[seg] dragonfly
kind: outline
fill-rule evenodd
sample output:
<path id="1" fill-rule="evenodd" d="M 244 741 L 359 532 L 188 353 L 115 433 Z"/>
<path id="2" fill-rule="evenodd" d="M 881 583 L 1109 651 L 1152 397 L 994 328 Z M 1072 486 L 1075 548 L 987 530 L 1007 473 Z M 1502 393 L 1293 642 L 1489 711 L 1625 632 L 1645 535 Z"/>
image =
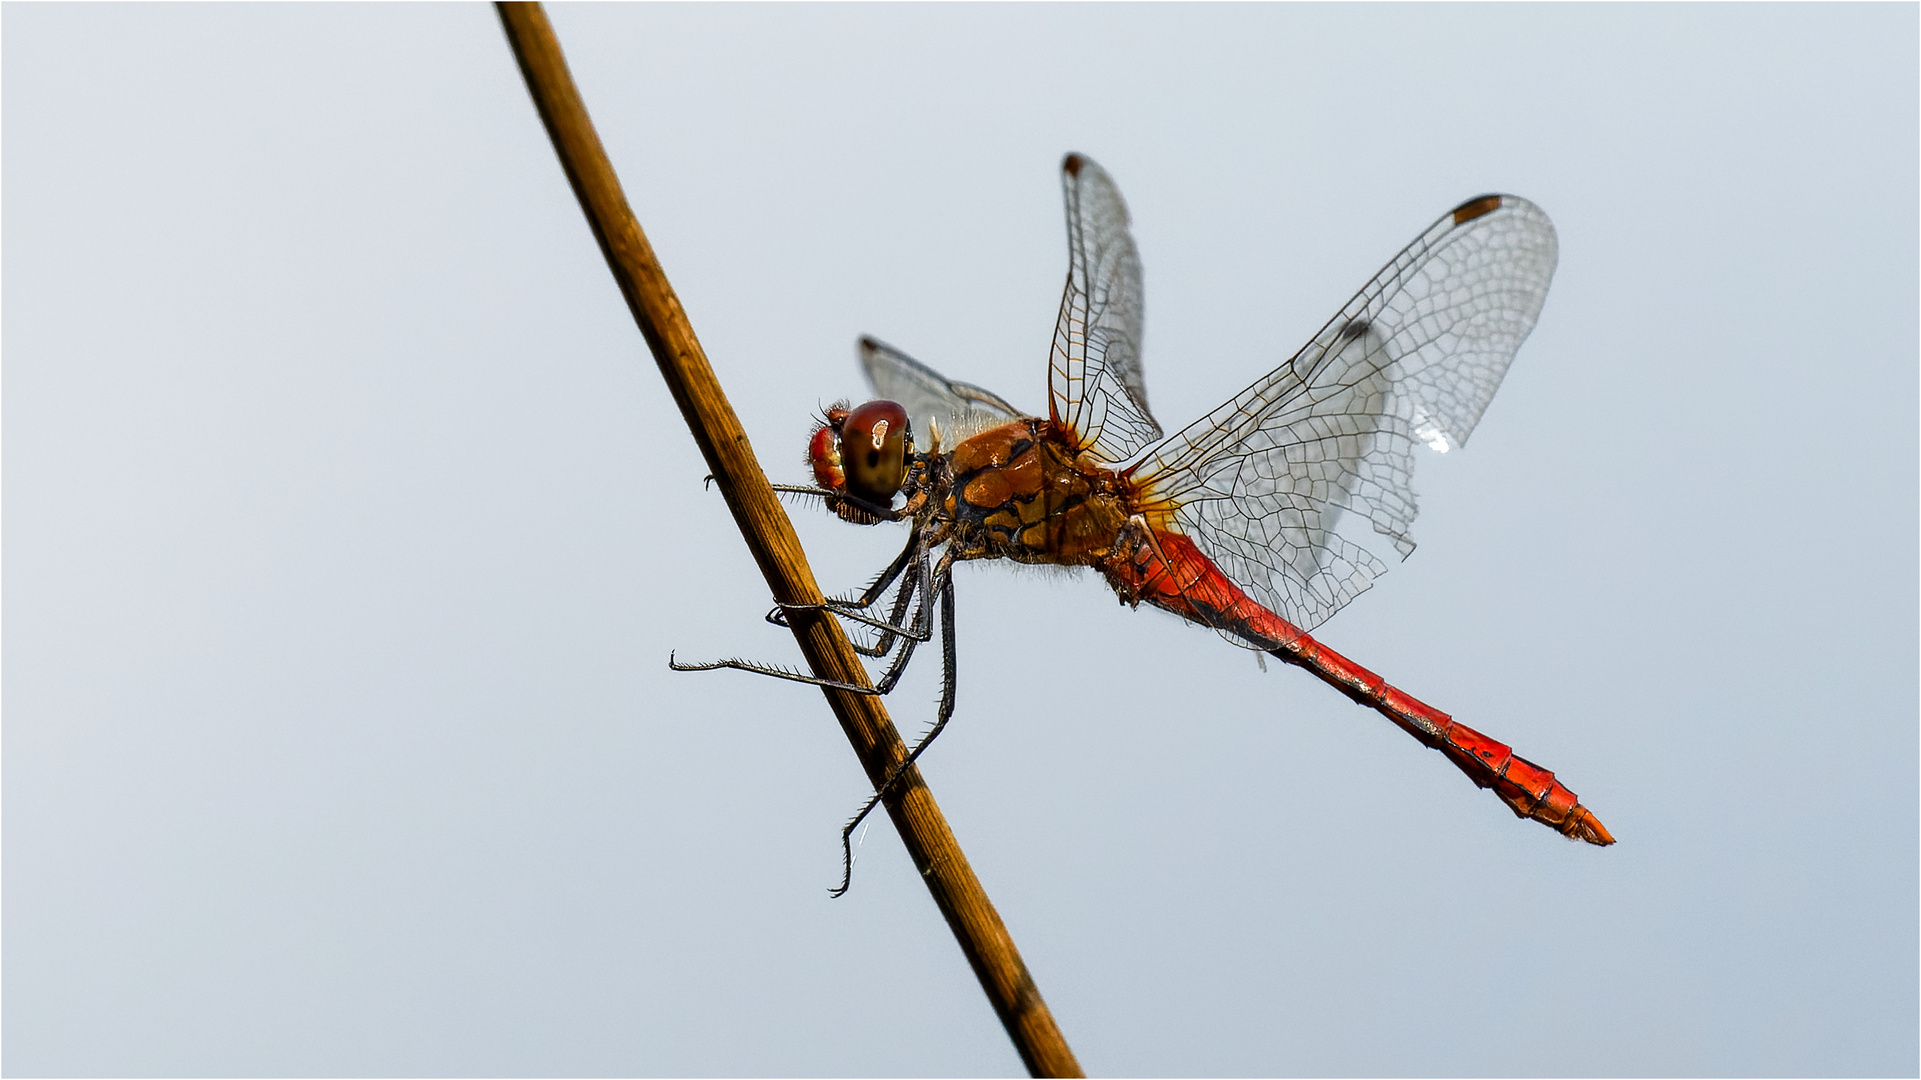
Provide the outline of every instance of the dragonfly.
<path id="1" fill-rule="evenodd" d="M 1414 548 L 1409 529 L 1418 509 L 1412 482 L 1417 453 L 1464 447 L 1541 310 L 1559 256 L 1556 232 L 1543 210 L 1516 195 L 1484 194 L 1449 210 L 1397 254 L 1294 355 L 1224 404 L 1169 436 L 1148 409 L 1142 369 L 1143 296 L 1141 266 L 1125 202 L 1109 173 L 1083 154 L 1062 161 L 1070 265 L 1049 357 L 1047 415 L 1030 415 L 982 387 L 950 379 L 875 338 L 861 338 L 858 353 L 876 399 L 824 409 L 807 448 L 815 485 L 776 485 L 785 492 L 815 497 L 850 524 L 905 522 L 909 538 L 900 553 L 860 594 L 811 606 L 872 629 L 863 655 L 893 658 L 872 687 L 822 680 L 773 665 L 738 659 L 672 666 L 680 670 L 736 669 L 864 693 L 889 693 L 920 644 L 933 640 L 936 605 L 944 668 L 935 722 L 842 831 L 844 893 L 852 878 L 852 831 L 940 733 L 956 709 L 953 567 L 961 561 L 997 559 L 1095 570 L 1127 606 L 1146 604 L 1216 631 L 1229 642 L 1302 668 L 1442 754 L 1478 786 L 1492 790 L 1517 814 L 1592 845 L 1609 846 L 1615 838 L 1553 773 L 1395 687 L 1310 634 Z M 807 605 L 786 605 L 768 614 L 776 624 Z"/>

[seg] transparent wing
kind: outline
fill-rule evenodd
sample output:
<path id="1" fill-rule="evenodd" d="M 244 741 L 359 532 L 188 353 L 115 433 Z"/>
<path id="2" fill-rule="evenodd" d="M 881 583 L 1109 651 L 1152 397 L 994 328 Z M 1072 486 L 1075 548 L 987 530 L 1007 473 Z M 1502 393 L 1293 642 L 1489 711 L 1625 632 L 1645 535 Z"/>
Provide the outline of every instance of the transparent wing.
<path id="1" fill-rule="evenodd" d="M 931 423 L 938 424 L 944 444 L 951 448 L 956 441 L 1026 415 L 1005 400 L 977 386 L 949 380 L 888 345 L 868 336 L 859 341 L 860 360 L 877 397 L 896 401 L 906 409 L 921 450 L 931 447 Z"/>
<path id="2" fill-rule="evenodd" d="M 1441 451 L 1466 442 L 1541 310 L 1557 258 L 1556 232 L 1541 209 L 1515 196 L 1491 195 L 1472 200 L 1446 215 L 1401 252 L 1287 363 L 1154 450 L 1134 471 L 1147 509 L 1192 538 L 1226 575 L 1271 609 L 1306 629 L 1315 627 L 1372 584 L 1387 565 L 1368 548 L 1384 537 L 1404 558 L 1414 548 L 1409 532 L 1418 507 L 1411 483 L 1416 445 Z"/>
<path id="3" fill-rule="evenodd" d="M 1051 418 L 1066 430 L 1075 447 L 1108 464 L 1124 461 L 1161 436 L 1161 429 L 1148 410 L 1141 366 L 1143 299 L 1140 260 L 1128 229 L 1129 215 L 1118 189 L 1100 165 L 1079 154 L 1068 154 L 1062 168 L 1069 245 L 1070 265 L 1051 353 L 1049 386 Z"/>

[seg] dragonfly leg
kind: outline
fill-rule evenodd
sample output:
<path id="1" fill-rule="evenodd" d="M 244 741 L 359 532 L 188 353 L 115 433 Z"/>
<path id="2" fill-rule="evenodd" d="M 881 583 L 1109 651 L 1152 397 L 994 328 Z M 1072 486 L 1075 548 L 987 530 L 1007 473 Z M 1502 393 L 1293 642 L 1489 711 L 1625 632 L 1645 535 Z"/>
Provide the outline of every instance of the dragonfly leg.
<path id="1" fill-rule="evenodd" d="M 928 534 L 916 528 L 901 556 L 896 559 L 897 564 L 904 564 L 909 558 L 918 559 L 922 573 L 908 577 L 897 594 L 889 619 L 891 626 L 883 628 L 883 632 L 870 649 L 861 650 L 866 654 L 877 658 L 886 655 L 897 639 L 904 638 L 918 643 L 928 641 L 928 629 L 925 620 L 919 621 L 919 631 L 908 630 L 905 620 L 911 598 L 916 588 L 921 591 L 923 606 L 933 600 L 935 591 L 925 571 L 925 560 L 934 545 Z M 870 591 L 877 597 L 881 581 L 878 577 L 875 586 L 870 586 Z"/>
<path id="2" fill-rule="evenodd" d="M 877 647 L 877 654 L 884 654 L 896 635 L 902 648 L 875 686 L 881 694 L 890 692 L 905 670 L 916 647 L 932 638 L 931 609 L 938 595 L 938 583 L 951 563 L 951 553 L 944 554 L 938 568 L 929 569 L 928 562 L 929 549 L 923 545 L 913 573 L 902 587 L 903 600 L 896 605 L 898 618 L 910 586 L 917 586 L 920 597 L 911 626 L 888 632 L 889 639 Z"/>
<path id="3" fill-rule="evenodd" d="M 815 497 L 824 499 L 833 496 L 835 493 L 827 489 L 812 485 L 770 484 L 771 488 L 778 493 Z M 702 481 L 704 490 L 711 490 L 716 481 L 715 475 L 707 474 Z"/>
<path id="4" fill-rule="evenodd" d="M 873 645 L 853 644 L 853 649 L 862 655 L 874 658 L 884 657 L 891 651 L 897 637 L 923 642 L 930 638 L 925 631 L 917 630 L 905 619 L 911 602 L 918 591 L 918 582 L 911 579 L 904 582 L 889 615 L 885 618 L 868 615 L 858 608 L 832 600 L 818 605 L 781 605 L 787 611 L 819 610 L 828 612 L 838 617 L 881 631 Z"/>
<path id="5" fill-rule="evenodd" d="M 920 548 L 918 561 L 902 588 L 903 595 L 911 595 L 910 586 L 923 597 L 916 608 L 912 624 L 908 626 L 890 626 L 888 633 L 896 634 L 903 642 L 902 648 L 879 680 L 871 687 L 835 680 L 823 679 L 774 665 L 734 658 L 710 662 L 682 664 L 670 653 L 670 669 L 677 671 L 697 671 L 732 669 L 818 686 L 877 696 L 889 693 L 904 672 L 918 643 L 931 639 L 930 609 L 933 590 L 917 584 L 928 580 L 934 572 L 927 566 L 928 550 L 924 543 Z"/>
<path id="6" fill-rule="evenodd" d="M 889 618 L 883 622 L 865 614 L 879 599 L 924 548 L 924 534 L 916 527 L 899 555 L 868 586 L 855 600 L 830 599 L 822 604 L 779 604 L 765 616 L 768 622 L 785 627 L 789 625 L 787 614 L 793 611 L 824 610 L 882 631 L 882 635 L 873 646 L 854 645 L 855 650 L 863 655 L 878 658 L 888 654 L 896 636 L 914 635 L 905 620 L 910 603 L 919 584 L 911 574 L 898 592 Z M 928 637 L 921 635 L 918 640 L 925 641 Z"/>
<path id="7" fill-rule="evenodd" d="M 855 645 L 856 651 L 873 658 L 884 657 L 891 651 L 897 640 L 904 639 L 920 643 L 929 640 L 930 632 L 923 626 L 917 630 L 906 618 L 910 604 L 917 593 L 922 590 L 923 582 L 919 575 L 908 575 L 903 580 L 887 619 L 883 621 L 848 611 L 836 611 L 836 613 L 882 631 L 871 646 Z"/>
<path id="8" fill-rule="evenodd" d="M 710 662 L 683 664 L 670 653 L 670 668 L 677 671 L 736 670 L 877 697 L 891 692 L 908 665 L 918 645 L 933 639 L 932 607 L 939 604 L 942 647 L 941 695 L 935 723 L 887 774 L 871 796 L 842 830 L 843 874 L 841 884 L 829 893 L 838 898 L 850 888 L 853 859 L 851 835 L 944 729 L 954 712 L 957 693 L 954 600 L 951 569 L 962 553 L 953 543 L 946 546 L 937 560 L 932 560 L 933 549 L 941 544 L 939 534 L 916 529 L 901 553 L 855 601 L 830 601 L 819 604 L 780 604 L 766 618 L 783 626 L 789 611 L 822 611 L 882 630 L 882 641 L 871 650 L 855 646 L 863 655 L 884 656 L 898 640 L 902 647 L 873 687 L 815 677 L 774 665 L 733 658 Z M 888 621 L 864 614 L 897 579 L 900 583 Z M 914 613 L 910 621 L 905 618 L 910 607 Z"/>
<path id="9" fill-rule="evenodd" d="M 955 552 L 951 549 L 945 553 L 935 572 L 936 583 L 929 583 L 928 595 L 938 595 L 941 609 L 942 669 L 942 691 L 935 724 L 921 738 L 900 763 L 891 769 L 874 793 L 844 827 L 841 834 L 843 850 L 843 878 L 838 887 L 829 891 L 837 899 L 850 889 L 853 858 L 851 838 L 853 832 L 940 734 L 953 715 L 957 693 L 954 600 L 951 574 Z"/>
<path id="10" fill-rule="evenodd" d="M 894 558 L 863 590 L 856 599 L 829 602 L 860 608 L 870 607 L 879 599 L 912 561 L 918 549 L 923 530 L 918 523 L 910 530 L 907 542 Z M 786 625 L 778 607 L 767 616 L 769 621 L 782 626 Z M 783 605 L 795 609 L 801 609 L 808 605 Z"/>
<path id="11" fill-rule="evenodd" d="M 897 511 L 888 506 L 881 506 L 848 494 L 812 485 L 769 484 L 776 493 L 838 501 L 854 508 L 876 521 L 898 521 L 910 516 L 903 511 Z M 703 488 L 711 488 L 717 478 L 710 474 L 703 478 Z"/>
<path id="12" fill-rule="evenodd" d="M 809 485 L 770 484 L 770 486 L 778 493 L 824 498 L 831 496 L 833 492 L 817 486 Z M 709 476 L 707 479 L 710 483 L 714 477 Z"/>
<path id="13" fill-rule="evenodd" d="M 878 695 L 884 692 L 876 688 L 835 680 L 823 679 L 773 665 L 733 658 L 710 662 L 690 663 L 679 663 L 674 654 L 670 652 L 670 670 L 683 672 L 727 669 L 738 670 L 806 684 L 839 689 L 854 693 L 868 695 Z"/>

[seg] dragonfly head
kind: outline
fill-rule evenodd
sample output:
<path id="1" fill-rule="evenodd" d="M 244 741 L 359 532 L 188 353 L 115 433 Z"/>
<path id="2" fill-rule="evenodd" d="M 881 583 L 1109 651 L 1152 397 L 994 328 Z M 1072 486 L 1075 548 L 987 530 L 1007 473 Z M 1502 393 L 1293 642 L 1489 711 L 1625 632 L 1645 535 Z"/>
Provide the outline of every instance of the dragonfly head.
<path id="1" fill-rule="evenodd" d="M 889 507 L 905 481 L 908 465 L 915 449 L 906 409 L 896 402 L 876 399 L 850 410 L 843 401 L 825 410 L 822 423 L 815 429 L 809 444 L 809 461 L 818 484 L 829 491 L 850 496 L 875 507 Z M 871 516 L 849 506 L 855 517 L 836 507 L 842 517 L 867 523 Z"/>

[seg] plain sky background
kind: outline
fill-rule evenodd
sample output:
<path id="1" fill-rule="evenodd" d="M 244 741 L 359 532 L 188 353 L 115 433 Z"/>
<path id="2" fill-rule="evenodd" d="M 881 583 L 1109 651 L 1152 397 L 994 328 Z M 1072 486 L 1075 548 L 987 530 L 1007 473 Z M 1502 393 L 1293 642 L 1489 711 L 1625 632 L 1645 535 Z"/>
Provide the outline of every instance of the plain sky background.
<path id="1" fill-rule="evenodd" d="M 1917 14 L 1916 6 L 1110 6 L 559 7 L 553 21 L 630 196 L 771 474 L 798 482 L 812 411 L 862 390 L 852 346 L 864 331 L 1037 411 L 1066 258 L 1056 168 L 1068 149 L 1098 158 L 1129 198 L 1147 276 L 1146 376 L 1159 418 L 1179 427 L 1283 360 L 1436 214 L 1488 189 L 1526 194 L 1558 223 L 1562 259 L 1543 316 L 1466 451 L 1420 462 L 1419 551 L 1321 629 L 1329 644 L 1557 772 L 1621 839 L 1602 851 L 1517 819 L 1442 759 L 1298 670 L 1269 666 L 1161 612 L 1122 610 L 1098 579 L 974 565 L 959 572 L 960 711 L 924 771 L 1085 1068 L 1103 1074 L 1911 1074 L 1917 1063 Z M 745 551 L 583 223 L 489 7 L 7 6 L 4 11 L 4 1068 L 7 1074 L 1000 1074 L 1020 1065 L 888 824 L 868 835 L 851 896 L 832 902 L 839 825 L 863 797 L 863 776 L 817 691 L 740 674 L 670 674 L 667 655 L 797 660 Z M 792 508 L 827 588 L 859 585 L 901 539 Z M 932 718 L 931 657 L 890 702 L 909 732 Z"/>

